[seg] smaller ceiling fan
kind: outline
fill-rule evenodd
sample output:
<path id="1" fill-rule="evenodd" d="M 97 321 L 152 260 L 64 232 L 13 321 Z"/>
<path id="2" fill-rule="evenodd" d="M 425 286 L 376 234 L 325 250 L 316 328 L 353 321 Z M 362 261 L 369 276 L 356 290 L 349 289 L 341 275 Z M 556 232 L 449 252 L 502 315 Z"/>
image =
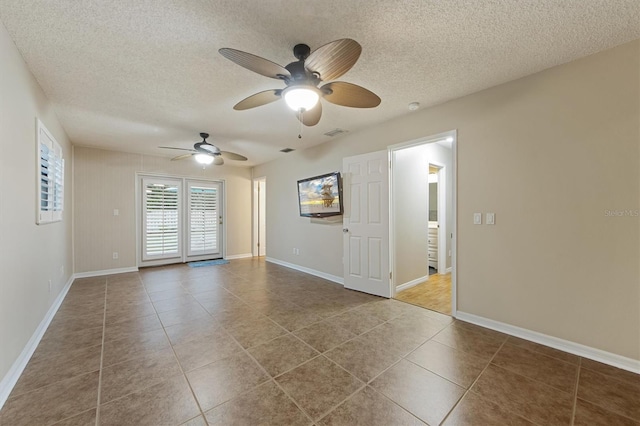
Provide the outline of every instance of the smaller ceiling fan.
<path id="1" fill-rule="evenodd" d="M 314 126 L 319 122 L 322 112 L 320 98 L 337 105 L 358 108 L 372 108 L 381 104 L 381 99 L 374 93 L 355 84 L 339 81 L 332 81 L 346 73 L 357 61 L 363 48 L 353 39 L 339 39 L 324 45 L 312 52 L 307 44 L 299 44 L 294 47 L 293 54 L 298 60 L 283 67 L 271 61 L 249 53 L 229 48 L 219 48 L 219 53 L 228 59 L 245 68 L 267 77 L 281 80 L 286 84 L 285 88 L 262 91 L 246 98 L 235 105 L 234 110 L 244 110 L 264 105 L 284 98 L 288 106 L 298 113 L 298 118 L 305 126 Z M 326 83 L 318 87 L 321 82 Z"/>
<path id="2" fill-rule="evenodd" d="M 189 151 L 190 153 L 177 156 L 171 159 L 171 161 L 179 160 L 191 157 L 191 156 L 195 157 L 196 161 L 201 164 L 206 165 L 212 164 L 217 165 L 224 165 L 224 158 L 237 161 L 246 161 L 247 157 L 232 152 L 224 151 L 206 141 L 209 136 L 209 133 L 199 133 L 203 140 L 194 144 L 193 149 L 180 148 L 174 147 L 160 147 L 158 148 Z"/>

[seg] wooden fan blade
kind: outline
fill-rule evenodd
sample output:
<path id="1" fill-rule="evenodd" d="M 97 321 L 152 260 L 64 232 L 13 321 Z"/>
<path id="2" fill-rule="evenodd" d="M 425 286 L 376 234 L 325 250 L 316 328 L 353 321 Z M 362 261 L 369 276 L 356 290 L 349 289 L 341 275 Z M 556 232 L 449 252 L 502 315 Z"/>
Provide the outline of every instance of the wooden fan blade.
<path id="1" fill-rule="evenodd" d="M 195 152 L 197 152 L 193 149 L 189 149 L 173 147 L 166 147 L 162 146 L 157 148 L 167 149 L 180 150 L 186 151 Z"/>
<path id="2" fill-rule="evenodd" d="M 179 156 L 178 156 L 171 159 L 171 161 L 181 160 L 182 159 L 187 158 L 192 156 L 194 154 L 184 154 Z"/>
<path id="3" fill-rule="evenodd" d="M 321 91 L 325 93 L 324 98 L 331 103 L 343 106 L 358 108 L 372 108 L 377 106 L 381 103 L 381 99 L 374 93 L 360 86 L 345 82 L 332 82 L 321 87 Z"/>
<path id="4" fill-rule="evenodd" d="M 221 156 L 225 158 L 231 160 L 242 161 L 246 161 L 249 159 L 248 158 L 239 154 L 231 152 L 225 151 L 221 151 Z"/>
<path id="5" fill-rule="evenodd" d="M 320 102 L 318 102 L 315 107 L 308 111 L 305 111 L 301 114 L 297 112 L 297 118 L 306 126 L 315 126 L 320 120 L 322 113 L 322 106 Z"/>
<path id="6" fill-rule="evenodd" d="M 253 108 L 271 103 L 280 99 L 282 90 L 269 90 L 257 93 L 246 98 L 236 104 L 233 108 L 236 110 L 244 110 Z"/>
<path id="7" fill-rule="evenodd" d="M 292 76 L 287 69 L 273 62 L 258 56 L 245 52 L 229 48 L 219 48 L 219 53 L 228 59 L 241 66 L 252 71 L 270 78 L 281 79 L 284 77 L 288 78 Z"/>
<path id="8" fill-rule="evenodd" d="M 359 43 L 351 39 L 340 39 L 324 45 L 312 52 L 305 61 L 305 66 L 309 71 L 318 73 L 321 80 L 326 81 L 334 80 L 347 72 L 357 61 L 360 55 L 362 49 Z"/>

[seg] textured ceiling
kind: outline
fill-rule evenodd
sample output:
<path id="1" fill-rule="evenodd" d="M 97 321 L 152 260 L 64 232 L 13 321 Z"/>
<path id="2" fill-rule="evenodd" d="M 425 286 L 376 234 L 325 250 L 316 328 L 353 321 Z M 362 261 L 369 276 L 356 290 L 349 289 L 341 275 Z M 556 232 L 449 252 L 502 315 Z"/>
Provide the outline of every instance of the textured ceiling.
<path id="1" fill-rule="evenodd" d="M 278 151 L 285 147 L 300 149 L 332 139 L 322 134 L 337 127 L 352 131 L 410 113 L 406 105 L 417 100 L 424 107 L 456 98 L 612 47 L 640 37 L 640 2 L 636 0 L 421 0 L 407 1 L 359 0 L 289 1 L 281 0 L 121 0 L 0 0 L 0 17 L 39 83 L 55 105 L 56 111 L 73 144 L 166 156 L 176 153 L 156 148 L 164 144 L 190 148 L 202 130 L 211 133 L 210 141 L 223 149 L 248 156 L 249 163 L 228 162 L 238 165 L 254 165 L 285 155 Z M 246 111 L 233 111 L 233 104 L 258 91 L 283 87 L 283 83 L 247 71 L 218 54 L 218 48 L 229 47 L 253 53 L 283 65 L 293 61 L 292 46 L 305 42 L 313 49 L 333 40 L 346 37 L 356 39 L 364 48 L 356 66 L 339 79 L 366 87 L 382 97 L 382 104 L 374 109 L 359 110 L 323 103 L 324 113 L 318 126 L 303 129 L 303 139 L 298 140 L 299 122 L 282 101 Z"/>

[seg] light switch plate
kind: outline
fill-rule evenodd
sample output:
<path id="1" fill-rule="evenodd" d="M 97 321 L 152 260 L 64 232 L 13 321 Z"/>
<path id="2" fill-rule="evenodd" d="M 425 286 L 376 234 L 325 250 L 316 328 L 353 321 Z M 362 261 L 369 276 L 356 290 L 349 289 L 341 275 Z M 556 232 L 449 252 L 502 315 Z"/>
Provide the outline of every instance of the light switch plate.
<path id="1" fill-rule="evenodd" d="M 495 213 L 486 213 L 486 224 L 489 225 L 494 225 L 495 223 Z"/>
<path id="2" fill-rule="evenodd" d="M 474 213 L 473 217 L 473 221 L 474 225 L 481 225 L 482 223 L 482 213 Z"/>

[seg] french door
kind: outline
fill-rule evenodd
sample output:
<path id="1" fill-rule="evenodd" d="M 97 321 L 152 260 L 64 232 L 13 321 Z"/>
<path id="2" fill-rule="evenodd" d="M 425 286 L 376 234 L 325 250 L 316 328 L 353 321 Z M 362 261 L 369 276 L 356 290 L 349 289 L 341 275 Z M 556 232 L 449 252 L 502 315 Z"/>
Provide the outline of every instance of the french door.
<path id="1" fill-rule="evenodd" d="M 218 258 L 222 257 L 222 227 L 223 221 L 222 194 L 223 186 L 221 182 L 150 176 L 142 176 L 140 180 L 141 222 L 141 265 L 155 265 Z"/>

